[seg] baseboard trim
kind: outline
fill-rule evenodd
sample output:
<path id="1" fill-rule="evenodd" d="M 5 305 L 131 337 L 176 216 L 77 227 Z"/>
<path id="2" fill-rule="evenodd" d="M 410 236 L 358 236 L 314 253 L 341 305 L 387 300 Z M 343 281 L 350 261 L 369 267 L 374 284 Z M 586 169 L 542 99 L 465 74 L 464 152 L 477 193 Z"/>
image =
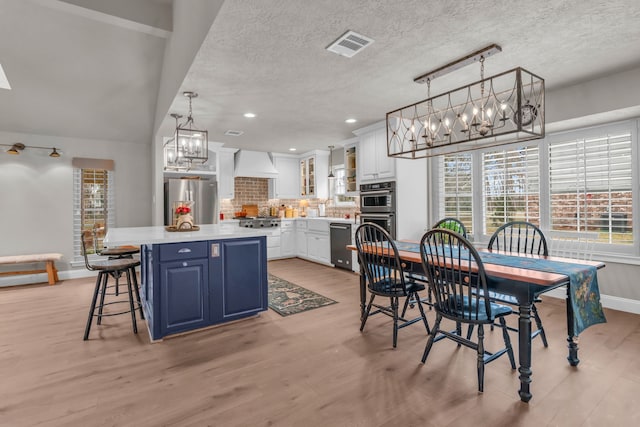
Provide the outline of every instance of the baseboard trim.
<path id="1" fill-rule="evenodd" d="M 0 287 L 6 287 L 22 285 L 41 284 L 41 283 L 48 284 L 48 277 L 46 273 L 42 273 L 38 274 L 29 274 L 16 276 L 0 277 Z M 59 280 L 68 280 L 80 278 L 92 277 L 97 275 L 97 273 L 84 269 L 79 269 L 77 270 L 70 270 L 58 271 L 58 276 Z"/>
<path id="2" fill-rule="evenodd" d="M 640 301 L 636 300 L 601 294 L 602 307 L 635 314 L 640 314 Z M 566 288 L 565 287 L 555 289 L 542 295 L 563 299 L 566 298 Z"/>

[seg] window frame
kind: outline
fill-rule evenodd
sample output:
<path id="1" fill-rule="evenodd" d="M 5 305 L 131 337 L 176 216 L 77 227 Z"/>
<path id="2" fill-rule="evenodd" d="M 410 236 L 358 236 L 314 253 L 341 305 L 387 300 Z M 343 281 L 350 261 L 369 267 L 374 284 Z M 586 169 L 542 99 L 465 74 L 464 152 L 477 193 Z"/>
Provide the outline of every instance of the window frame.
<path id="1" fill-rule="evenodd" d="M 339 165 L 332 165 L 332 171 L 334 176 L 332 184 L 330 181 L 330 198 L 333 199 L 334 206 L 339 207 L 355 207 L 356 203 L 357 197 L 347 195 L 346 188 L 347 188 L 346 181 L 346 169 L 344 163 Z M 342 180 L 342 186 L 345 191 L 338 193 L 337 185 L 340 180 Z M 339 200 L 340 197 L 352 200 Z"/>
<path id="2" fill-rule="evenodd" d="M 114 171 L 108 169 L 94 168 L 85 168 L 73 167 L 73 226 L 74 248 L 74 260 L 72 264 L 84 264 L 84 257 L 82 251 L 82 244 L 81 237 L 83 229 L 82 207 L 83 180 L 84 170 L 92 169 L 97 170 L 101 170 L 106 173 L 106 182 L 107 190 L 104 199 L 107 205 L 106 210 L 106 218 L 104 226 L 104 232 L 115 226 L 115 178 Z M 100 255 L 90 254 L 89 259 L 97 259 Z"/>

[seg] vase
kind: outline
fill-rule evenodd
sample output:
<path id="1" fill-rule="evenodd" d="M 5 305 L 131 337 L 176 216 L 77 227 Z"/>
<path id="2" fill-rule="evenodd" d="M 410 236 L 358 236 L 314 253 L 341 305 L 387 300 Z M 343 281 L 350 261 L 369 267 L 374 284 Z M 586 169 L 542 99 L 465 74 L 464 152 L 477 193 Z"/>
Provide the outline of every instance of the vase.
<path id="1" fill-rule="evenodd" d="M 184 229 L 193 228 L 194 224 L 193 213 L 193 201 L 177 201 L 173 203 L 173 218 L 172 225 L 176 228 L 180 229 Z"/>

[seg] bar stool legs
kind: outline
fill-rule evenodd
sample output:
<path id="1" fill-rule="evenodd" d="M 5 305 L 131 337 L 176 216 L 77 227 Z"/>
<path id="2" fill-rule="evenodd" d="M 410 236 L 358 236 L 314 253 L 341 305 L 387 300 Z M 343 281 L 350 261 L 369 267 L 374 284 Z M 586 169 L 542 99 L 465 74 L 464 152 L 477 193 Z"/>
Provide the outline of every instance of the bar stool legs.
<path id="1" fill-rule="evenodd" d="M 130 269 L 131 271 L 133 287 L 133 288 L 135 292 L 137 301 L 138 303 L 140 314 L 141 319 L 145 320 L 139 289 L 139 285 L 137 280 L 137 276 L 134 266 Z"/>
<path id="2" fill-rule="evenodd" d="M 94 317 L 97 317 L 96 324 L 100 325 L 103 317 L 112 316 L 129 313 L 131 314 L 133 332 L 137 334 L 137 327 L 136 312 L 139 307 L 141 319 L 144 319 L 144 317 L 135 269 L 135 265 L 118 271 L 110 270 L 99 270 L 93 295 L 83 339 L 88 340 L 89 335 Z M 114 286 L 118 286 L 118 279 L 115 277 L 120 277 L 123 272 L 126 275 L 128 300 L 129 310 L 112 313 L 104 313 L 104 307 L 111 304 L 124 303 L 128 301 L 122 300 L 105 302 L 105 296 L 107 295 L 108 281 L 109 276 L 114 277 Z M 114 289 L 114 292 L 109 295 L 119 295 L 118 289 Z M 100 301 L 97 305 L 99 293 L 100 295 Z M 134 299 L 134 291 L 135 293 L 135 302 Z M 98 312 L 96 315 L 96 307 Z"/>
<path id="3" fill-rule="evenodd" d="M 94 316 L 95 309 L 97 298 L 100 288 L 102 280 L 103 272 L 99 272 L 96 282 L 95 288 L 89 313 L 88 320 L 86 326 L 83 340 L 87 340 L 88 338 L 91 326 L 92 320 Z"/>
<path id="4" fill-rule="evenodd" d="M 128 268 L 125 272 L 127 277 L 127 287 L 129 300 L 130 312 L 132 320 L 133 331 L 136 335 L 137 333 L 136 310 L 134 306 L 131 277 L 130 276 L 130 271 Z"/>

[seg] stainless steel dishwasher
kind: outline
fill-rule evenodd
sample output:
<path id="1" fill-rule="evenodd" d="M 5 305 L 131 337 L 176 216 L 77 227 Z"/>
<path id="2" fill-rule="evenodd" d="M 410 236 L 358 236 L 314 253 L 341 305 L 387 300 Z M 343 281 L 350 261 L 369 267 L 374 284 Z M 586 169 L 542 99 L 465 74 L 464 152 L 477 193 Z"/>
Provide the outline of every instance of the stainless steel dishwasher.
<path id="1" fill-rule="evenodd" d="M 351 270 L 352 268 L 352 256 L 351 251 L 345 247 L 351 243 L 351 224 L 343 223 L 331 223 L 330 226 L 331 263 L 340 268 Z"/>

